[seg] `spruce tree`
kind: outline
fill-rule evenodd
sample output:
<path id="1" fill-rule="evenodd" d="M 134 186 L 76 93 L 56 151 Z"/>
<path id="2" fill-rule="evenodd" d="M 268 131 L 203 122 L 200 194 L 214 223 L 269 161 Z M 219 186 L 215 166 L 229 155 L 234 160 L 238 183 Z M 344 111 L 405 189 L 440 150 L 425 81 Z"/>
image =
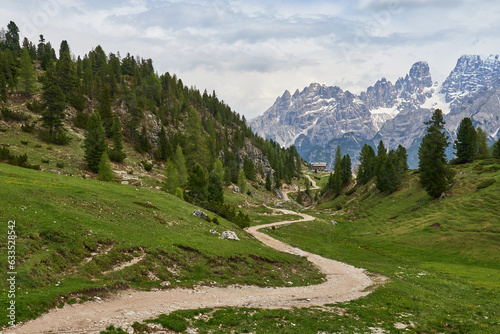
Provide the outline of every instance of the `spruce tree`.
<path id="1" fill-rule="evenodd" d="M 378 190 L 382 191 L 386 191 L 387 187 L 387 176 L 386 178 L 387 169 L 386 171 L 387 165 L 386 161 L 387 157 L 387 150 L 384 145 L 382 139 L 377 147 L 376 168 L 375 172 L 376 174 L 376 186 Z"/>
<path id="2" fill-rule="evenodd" d="M 371 146 L 365 143 L 361 150 L 360 157 L 360 164 L 358 170 L 357 180 L 362 184 L 366 184 L 371 178 L 375 176 L 376 162 L 376 157 L 375 152 Z"/>
<path id="3" fill-rule="evenodd" d="M 99 171 L 99 165 L 102 156 L 107 149 L 107 145 L 105 139 L 105 131 L 101 121 L 100 115 L 95 111 L 89 118 L 87 123 L 87 127 L 85 131 L 84 149 L 85 151 L 85 160 L 92 171 L 96 173 Z"/>
<path id="4" fill-rule="evenodd" d="M 7 102 L 7 82 L 3 70 L 0 70 L 0 100 L 3 102 Z"/>
<path id="5" fill-rule="evenodd" d="M 422 140 L 418 153 L 419 156 L 420 182 L 430 196 L 436 198 L 446 191 L 453 179 L 454 174 L 452 169 L 447 164 L 445 150 L 449 144 L 448 139 L 444 131 L 444 122 L 441 109 L 436 109 L 434 112 L 430 121 L 423 123 L 429 126 L 426 128 L 426 134 Z"/>
<path id="6" fill-rule="evenodd" d="M 454 146 L 456 159 L 456 163 L 463 163 L 472 162 L 477 155 L 477 135 L 476 131 L 473 126 L 470 118 L 466 117 L 461 122 L 457 131 L 457 138 L 455 141 Z"/>
<path id="7" fill-rule="evenodd" d="M 101 91 L 99 98 L 99 102 L 98 111 L 101 117 L 106 133 L 106 137 L 111 137 L 112 132 L 111 129 L 113 121 L 113 114 L 111 106 L 111 100 L 110 89 L 108 85 L 104 85 Z"/>
<path id="8" fill-rule="evenodd" d="M 35 92 L 35 82 L 34 71 L 31 56 L 30 58 L 29 49 L 25 48 L 22 53 L 20 63 L 20 73 L 19 71 L 20 79 L 20 86 L 22 93 L 26 96 L 32 96 Z"/>
<path id="9" fill-rule="evenodd" d="M 252 159 L 247 156 L 245 156 L 244 159 L 244 168 L 245 174 L 248 179 L 252 181 L 254 181 L 256 180 L 256 176 L 255 167 Z"/>
<path id="10" fill-rule="evenodd" d="M 162 126 L 159 134 L 158 145 L 158 158 L 162 160 L 167 160 L 165 159 L 170 158 L 168 155 L 168 149 L 169 145 L 166 134 L 165 128 Z"/>

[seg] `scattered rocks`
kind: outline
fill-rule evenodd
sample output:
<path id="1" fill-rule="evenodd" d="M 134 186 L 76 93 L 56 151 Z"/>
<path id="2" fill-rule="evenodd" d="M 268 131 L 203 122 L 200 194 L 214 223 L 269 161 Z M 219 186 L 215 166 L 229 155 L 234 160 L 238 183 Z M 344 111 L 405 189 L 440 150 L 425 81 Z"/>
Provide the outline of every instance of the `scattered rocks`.
<path id="1" fill-rule="evenodd" d="M 339 223 L 335 221 L 336 220 L 331 220 L 332 225 L 336 225 Z"/>
<path id="2" fill-rule="evenodd" d="M 236 193 L 241 193 L 241 189 L 237 186 L 235 185 L 233 188 L 233 192 Z"/>
<path id="3" fill-rule="evenodd" d="M 209 232 L 215 235 L 219 235 L 220 237 L 220 233 L 212 229 L 209 231 Z"/>
<path id="4" fill-rule="evenodd" d="M 200 210 L 197 209 L 193 211 L 192 215 L 198 218 L 205 220 L 207 220 L 208 215 L 204 212 Z"/>
<path id="5" fill-rule="evenodd" d="M 165 281 L 159 284 L 161 285 L 159 286 L 163 287 L 167 287 L 171 285 L 172 284 L 168 281 Z"/>
<path id="6" fill-rule="evenodd" d="M 231 240 L 240 241 L 240 240 L 237 236 L 235 232 L 231 231 L 224 231 L 222 234 L 222 238 L 224 239 Z"/>

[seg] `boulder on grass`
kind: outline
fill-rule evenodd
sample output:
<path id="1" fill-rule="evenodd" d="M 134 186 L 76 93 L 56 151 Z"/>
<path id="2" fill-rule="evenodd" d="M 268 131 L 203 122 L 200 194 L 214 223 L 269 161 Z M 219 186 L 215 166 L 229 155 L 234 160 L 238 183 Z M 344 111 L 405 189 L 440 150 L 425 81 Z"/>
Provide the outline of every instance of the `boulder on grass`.
<path id="1" fill-rule="evenodd" d="M 198 210 L 194 210 L 192 214 L 194 216 L 204 220 L 207 220 L 208 215 L 202 211 L 197 209 Z"/>
<path id="2" fill-rule="evenodd" d="M 231 231 L 224 231 L 222 234 L 222 238 L 224 239 L 231 240 L 240 241 L 240 240 L 237 236 L 235 232 Z"/>

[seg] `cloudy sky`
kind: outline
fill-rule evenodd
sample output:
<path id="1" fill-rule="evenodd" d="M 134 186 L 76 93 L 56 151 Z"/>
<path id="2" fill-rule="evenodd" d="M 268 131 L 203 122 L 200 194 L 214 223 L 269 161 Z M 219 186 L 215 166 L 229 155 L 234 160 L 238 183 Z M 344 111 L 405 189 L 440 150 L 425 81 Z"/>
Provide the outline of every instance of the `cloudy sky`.
<path id="1" fill-rule="evenodd" d="M 10 19 L 19 26 L 22 35 L 37 43 L 40 33 L 58 49 L 61 40 L 67 40 L 74 55 L 83 55 L 100 43 L 106 52 L 139 55 L 144 58 L 152 58 L 158 73 L 176 73 L 186 85 L 217 92 L 218 97 L 249 119 L 263 113 L 286 90 L 293 92 L 315 82 L 332 85 L 357 93 L 384 77 L 394 82 L 397 78 L 406 74 L 414 62 L 424 60 L 429 63 L 434 81 L 442 82 L 453 68 L 461 54 L 479 54 L 483 56 L 500 53 L 500 2 L 496 0 L 193 0 L 42 0 L 16 0 L 3 4 L 0 13 L 0 25 L 6 27 Z"/>

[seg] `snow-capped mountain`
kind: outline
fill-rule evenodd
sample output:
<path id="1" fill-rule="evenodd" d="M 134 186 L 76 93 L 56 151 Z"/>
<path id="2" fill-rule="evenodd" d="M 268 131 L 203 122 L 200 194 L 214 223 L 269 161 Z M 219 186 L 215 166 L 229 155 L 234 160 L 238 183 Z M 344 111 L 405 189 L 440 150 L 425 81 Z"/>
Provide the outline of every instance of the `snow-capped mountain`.
<path id="1" fill-rule="evenodd" d="M 299 92 L 298 90 L 292 95 L 287 91 L 262 115 L 250 121 L 251 128 L 260 135 L 274 140 L 284 147 L 295 145 L 302 157 L 309 161 L 323 160 L 331 164 L 337 145 L 341 145 L 343 153 L 349 153 L 356 162 L 361 147 L 366 143 L 376 146 L 379 140 L 383 140 L 386 147 L 395 148 L 400 144 L 415 152 L 425 131 L 424 121 L 429 119 L 433 110 L 438 108 L 443 110 L 449 133 L 452 141 L 460 121 L 465 117 L 471 117 L 475 126 L 480 126 L 494 141 L 500 134 L 500 61 L 498 56 L 491 56 L 483 61 L 479 56 L 462 56 L 446 80 L 440 85 L 432 81 L 429 66 L 426 62 L 417 62 L 411 68 L 408 74 L 398 79 L 395 84 L 383 78 L 358 95 L 353 94 L 338 87 L 330 87 L 314 83 Z M 410 163 L 415 167 L 415 162 L 410 159 Z"/>

